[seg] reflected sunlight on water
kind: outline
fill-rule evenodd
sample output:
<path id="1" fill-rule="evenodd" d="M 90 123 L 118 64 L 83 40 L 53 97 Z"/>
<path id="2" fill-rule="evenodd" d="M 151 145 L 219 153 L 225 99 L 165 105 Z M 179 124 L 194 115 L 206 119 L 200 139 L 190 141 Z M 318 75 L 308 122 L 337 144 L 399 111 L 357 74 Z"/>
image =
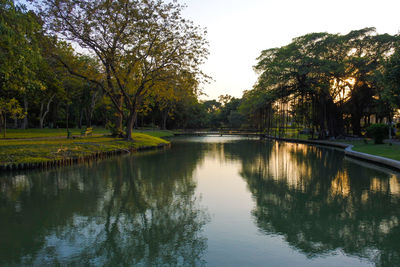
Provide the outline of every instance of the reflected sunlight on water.
<path id="1" fill-rule="evenodd" d="M 215 136 L 180 138 L 174 139 L 171 150 L 135 154 L 82 165 L 50 170 L 1 174 L 0 183 L 0 266 L 27 265 L 78 265 L 95 266 L 114 265 L 157 266 L 357 266 L 400 266 L 400 190 L 400 176 L 395 172 L 347 159 L 341 151 L 298 144 L 262 141 L 252 138 Z"/>

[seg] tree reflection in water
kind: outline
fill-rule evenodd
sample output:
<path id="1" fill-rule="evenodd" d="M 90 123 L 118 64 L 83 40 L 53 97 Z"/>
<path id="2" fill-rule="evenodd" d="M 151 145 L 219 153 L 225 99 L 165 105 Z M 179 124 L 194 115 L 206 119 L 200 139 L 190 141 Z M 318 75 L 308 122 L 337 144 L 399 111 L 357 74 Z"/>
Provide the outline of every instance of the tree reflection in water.
<path id="1" fill-rule="evenodd" d="M 252 212 L 256 227 L 266 235 L 281 235 L 291 247 L 310 258 L 322 257 L 343 252 L 348 256 L 359 257 L 380 266 L 400 266 L 400 181 L 398 175 L 365 167 L 345 159 L 342 152 L 302 145 L 284 143 L 226 139 L 222 143 L 214 138 L 193 138 L 176 145 L 170 151 L 123 157 L 84 166 L 77 166 L 44 172 L 34 172 L 4 175 L 0 179 L 0 266 L 17 265 L 85 265 L 190 266 L 203 265 L 207 246 L 204 229 L 209 219 L 208 213 L 199 205 L 193 173 L 208 154 L 206 158 L 226 163 L 228 168 L 239 168 L 241 176 L 246 182 L 256 204 Z M 234 241 L 238 236 L 232 233 Z"/>
<path id="2" fill-rule="evenodd" d="M 195 184 L 192 178 L 192 174 L 204 151 L 200 149 L 191 152 L 184 149 L 170 153 L 157 152 L 133 157 L 125 157 L 87 166 L 78 166 L 45 172 L 34 172 L 0 178 L 0 198 L 1 204 L 0 217 L 9 219 L 1 220 L 0 235 L 0 265 L 16 265 L 23 264 L 32 265 L 51 264 L 72 265 L 171 266 L 193 266 L 204 265 L 202 258 L 207 246 L 206 239 L 203 235 L 203 227 L 209 219 L 204 209 L 200 207 L 194 194 Z"/>
<path id="3" fill-rule="evenodd" d="M 249 189 L 254 197 L 256 204 L 253 214 L 258 228 L 266 234 L 282 235 L 289 244 L 311 258 L 325 255 L 342 251 L 347 254 L 367 259 L 379 266 L 400 266 L 400 226 L 400 205 L 399 176 L 375 170 L 371 168 L 362 168 L 358 165 L 345 159 L 342 153 L 333 150 L 323 149 L 304 145 L 285 143 L 272 143 L 258 148 L 242 150 L 232 146 L 226 148 L 235 150 L 230 153 L 240 156 L 242 163 L 241 175 L 247 182 Z"/>

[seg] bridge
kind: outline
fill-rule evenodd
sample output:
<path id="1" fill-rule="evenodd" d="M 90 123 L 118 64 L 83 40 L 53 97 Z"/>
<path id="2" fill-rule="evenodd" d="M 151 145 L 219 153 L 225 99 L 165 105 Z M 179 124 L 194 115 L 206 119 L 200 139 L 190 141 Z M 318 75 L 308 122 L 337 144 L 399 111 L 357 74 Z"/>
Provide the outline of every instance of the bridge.
<path id="1" fill-rule="evenodd" d="M 249 136 L 260 137 L 265 137 L 265 134 L 263 134 L 259 132 L 241 131 L 233 130 L 225 130 L 221 131 L 189 131 L 176 133 L 173 135 L 178 136 L 227 136 L 244 136 L 251 137 Z"/>

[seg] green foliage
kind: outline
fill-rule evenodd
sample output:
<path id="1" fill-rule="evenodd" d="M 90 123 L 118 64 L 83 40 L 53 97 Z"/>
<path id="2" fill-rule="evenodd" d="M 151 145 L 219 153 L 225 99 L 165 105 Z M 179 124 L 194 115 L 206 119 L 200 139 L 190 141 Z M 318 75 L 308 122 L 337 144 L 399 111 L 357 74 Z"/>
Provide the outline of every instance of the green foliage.
<path id="1" fill-rule="evenodd" d="M 397 46 L 395 52 L 387 62 L 386 62 L 383 76 L 384 82 L 384 90 L 382 94 L 385 101 L 389 107 L 394 108 L 400 108 L 400 46 Z"/>
<path id="2" fill-rule="evenodd" d="M 161 1 L 124 0 L 120 1 L 99 1 L 95 0 L 75 1 L 63 0 L 59 1 L 43 0 L 37 3 L 37 8 L 43 16 L 46 27 L 52 32 L 78 44 L 92 53 L 102 65 L 102 77 L 93 77 L 84 72 L 73 70 L 67 62 L 62 61 L 71 73 L 94 83 L 98 85 L 109 97 L 120 117 L 126 119 L 126 135 L 129 140 L 136 118 L 136 113 L 142 108 L 149 105 L 152 96 L 156 91 L 161 95 L 181 82 L 177 77 L 190 76 L 196 81 L 203 76 L 198 67 L 208 53 L 203 29 L 196 26 L 190 21 L 183 18 L 181 14 L 182 6 L 175 2 L 165 3 Z M 169 80 L 174 82 L 172 86 L 159 86 Z M 122 129 L 122 125 L 115 123 L 116 128 Z M 171 93 L 167 93 L 166 99 L 170 100 Z M 192 87 L 180 87 L 192 91 Z M 163 101 L 159 101 L 159 105 L 164 105 Z"/>
<path id="3" fill-rule="evenodd" d="M 5 117 L 7 115 L 14 117 L 24 118 L 24 115 L 23 111 L 18 101 L 14 98 L 8 100 L 6 99 L 0 98 L 0 115 L 1 117 Z"/>
<path id="4" fill-rule="evenodd" d="M 396 139 L 400 139 L 400 131 L 398 128 L 395 133 L 395 137 Z"/>
<path id="5" fill-rule="evenodd" d="M 110 121 L 109 120 L 106 124 L 105 128 L 109 130 L 110 131 L 112 136 L 116 137 L 124 135 L 123 134 L 122 128 L 121 130 L 120 128 L 115 126 L 115 124 Z"/>
<path id="6" fill-rule="evenodd" d="M 6 128 L 7 116 L 10 116 L 16 118 L 23 118 L 25 115 L 19 103 L 15 98 L 9 99 L 5 99 L 0 97 L 0 124 L 3 131 L 3 138 L 6 138 Z"/>
<path id="7" fill-rule="evenodd" d="M 366 130 L 367 130 L 367 136 L 373 138 L 375 144 L 383 144 L 383 140 L 388 137 L 389 128 L 388 125 L 384 124 L 372 124 L 374 125 L 370 125 Z"/>
<path id="8" fill-rule="evenodd" d="M 1 0 L 0 4 L 0 87 L 3 98 L 7 93 L 15 96 L 15 92 L 20 92 L 30 87 L 41 87 L 40 81 L 37 80 L 36 74 L 41 57 L 37 41 L 37 34 L 40 28 L 36 20 L 35 16 L 32 12 L 28 12 L 22 7 L 16 4 L 11 0 Z"/>
<path id="9" fill-rule="evenodd" d="M 284 120 L 286 113 L 291 112 L 291 120 L 316 129 L 322 139 L 328 134 L 332 136 L 343 135 L 347 121 L 343 118 L 348 118 L 354 135 L 361 135 L 361 129 L 360 122 L 364 115 L 376 114 L 381 117 L 391 117 L 393 107 L 389 103 L 396 99 L 394 90 L 384 90 L 388 80 L 395 81 L 396 74 L 388 74 L 396 71 L 396 58 L 394 54 L 392 64 L 387 64 L 387 73 L 384 80 L 384 69 L 385 63 L 398 43 L 398 36 L 393 36 L 386 34 L 376 34 L 374 27 L 353 31 L 345 35 L 322 33 L 311 33 L 296 38 L 289 44 L 285 46 L 262 51 L 255 69 L 259 74 L 259 79 L 253 90 L 245 95 L 245 100 L 241 109 L 245 114 L 258 120 L 258 124 L 262 124 L 265 119 L 265 114 L 273 120 L 274 126 L 281 127 L 285 124 Z M 262 115 L 254 116 L 255 111 Z M 289 104 L 291 108 L 285 108 Z"/>
<path id="10" fill-rule="evenodd" d="M 133 126 L 158 125 L 162 128 L 192 128 L 249 127 L 263 129 L 282 129 L 292 125 L 313 129 L 322 137 L 344 135 L 346 129 L 352 128 L 352 134 L 359 135 L 361 131 L 360 121 L 367 116 L 375 115 L 379 118 L 392 118 L 394 110 L 400 107 L 399 90 L 399 37 L 386 34 L 376 34 L 374 27 L 353 31 L 347 34 L 311 33 L 295 38 L 288 45 L 262 51 L 254 70 L 259 73 L 259 78 L 253 90 L 246 91 L 241 100 L 225 94 L 217 100 L 199 101 L 199 84 L 208 78 L 198 69 L 208 54 L 204 30 L 182 17 L 182 5 L 172 2 L 135 0 L 105 1 L 86 0 L 80 1 L 63 0 L 59 1 L 47 0 L 35 1 L 37 14 L 18 5 L 11 0 L 0 0 L 0 98 L 7 102 L 13 99 L 20 103 L 26 116 L 23 124 L 17 115 L 8 114 L 8 121 L 14 121 L 14 127 L 27 126 L 29 114 L 29 125 L 36 127 L 58 127 L 92 125 L 110 123 L 107 127 L 116 135 L 126 134 L 129 139 Z M 83 48 L 83 55 L 74 50 L 71 42 Z M 3 124 L 8 122 L 2 117 Z"/>
<path id="11" fill-rule="evenodd" d="M 231 110 L 231 111 L 228 117 L 228 124 L 230 128 L 240 128 L 244 121 L 244 116 L 239 112 L 235 110 Z"/>

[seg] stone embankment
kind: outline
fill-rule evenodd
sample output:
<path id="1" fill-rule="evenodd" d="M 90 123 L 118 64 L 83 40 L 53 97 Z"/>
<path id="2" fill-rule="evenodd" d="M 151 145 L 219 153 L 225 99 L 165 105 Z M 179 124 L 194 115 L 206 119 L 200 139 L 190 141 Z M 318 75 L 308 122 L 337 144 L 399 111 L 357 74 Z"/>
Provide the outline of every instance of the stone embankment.
<path id="1" fill-rule="evenodd" d="M 339 148 L 344 150 L 345 155 L 353 158 L 388 167 L 395 170 L 400 171 L 400 161 L 395 160 L 383 157 L 373 155 L 352 150 L 353 146 L 349 144 L 330 141 L 312 140 L 307 140 L 287 138 L 278 138 L 270 136 L 266 138 L 275 140 L 288 142 L 308 144 L 325 146 Z"/>

